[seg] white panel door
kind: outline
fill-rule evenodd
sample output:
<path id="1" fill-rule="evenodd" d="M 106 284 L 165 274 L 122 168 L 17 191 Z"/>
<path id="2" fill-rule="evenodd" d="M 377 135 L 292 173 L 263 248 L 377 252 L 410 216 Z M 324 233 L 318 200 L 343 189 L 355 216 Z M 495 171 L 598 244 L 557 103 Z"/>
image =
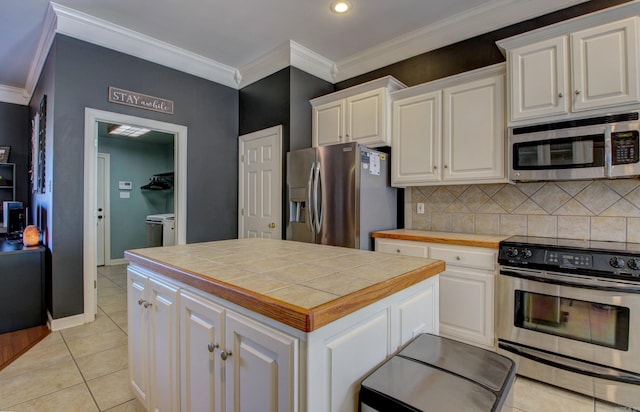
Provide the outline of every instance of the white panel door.
<path id="1" fill-rule="evenodd" d="M 441 90 L 393 102 L 393 120 L 392 143 L 393 150 L 392 163 L 392 186 L 405 186 L 413 183 L 436 182 L 441 180 L 439 165 L 441 154 L 440 142 L 442 138 L 441 119 Z"/>
<path id="2" fill-rule="evenodd" d="M 228 356 L 225 361 L 226 412 L 260 411 L 265 412 L 289 412 L 297 410 L 298 389 L 297 376 L 298 343 L 297 339 L 237 314 L 228 312 L 226 317 L 225 338 L 225 352 Z"/>
<path id="3" fill-rule="evenodd" d="M 129 379 L 131 390 L 148 411 L 149 407 L 149 378 L 148 374 L 149 368 L 148 335 L 148 327 L 149 311 L 142 306 L 142 302 L 146 301 L 147 291 L 147 277 L 130 268 L 129 267 L 127 279 L 127 308 L 128 342 Z"/>
<path id="4" fill-rule="evenodd" d="M 189 412 L 205 411 L 218 412 L 223 411 L 222 374 L 221 360 L 219 356 L 223 343 L 224 308 L 186 291 L 180 291 L 180 315 L 181 391 L 180 389 L 182 411 Z"/>
<path id="5" fill-rule="evenodd" d="M 505 130 L 504 103 L 504 75 L 499 75 L 444 89 L 443 95 L 444 113 L 443 140 L 443 181 L 466 180 L 499 179 L 505 178 L 504 139 Z"/>
<path id="6" fill-rule="evenodd" d="M 282 239 L 282 198 L 281 125 L 268 129 L 241 136 L 240 141 L 241 160 L 240 165 L 240 189 L 239 238 L 256 237 Z"/>
<path id="7" fill-rule="evenodd" d="M 639 98 L 638 86 L 637 17 L 633 17 L 628 19 L 577 32 L 571 35 L 573 63 L 573 77 L 574 111 L 578 111 L 636 102 Z"/>
<path id="8" fill-rule="evenodd" d="M 149 278 L 148 302 L 150 305 L 146 310 L 150 311 L 150 322 L 149 326 L 150 340 L 150 386 L 152 391 L 150 411 L 157 412 L 167 412 L 179 410 L 179 399 L 178 338 L 179 334 L 178 325 L 178 289 L 155 279 Z"/>
<path id="9" fill-rule="evenodd" d="M 341 143 L 346 141 L 344 134 L 345 132 L 345 99 L 338 100 L 313 107 L 312 132 L 312 143 L 313 147 Z"/>
<path id="10" fill-rule="evenodd" d="M 508 60 L 510 75 L 511 120 L 514 121 L 556 114 L 568 113 L 571 97 L 568 91 L 568 48 L 566 35 L 515 49 L 510 51 Z"/>

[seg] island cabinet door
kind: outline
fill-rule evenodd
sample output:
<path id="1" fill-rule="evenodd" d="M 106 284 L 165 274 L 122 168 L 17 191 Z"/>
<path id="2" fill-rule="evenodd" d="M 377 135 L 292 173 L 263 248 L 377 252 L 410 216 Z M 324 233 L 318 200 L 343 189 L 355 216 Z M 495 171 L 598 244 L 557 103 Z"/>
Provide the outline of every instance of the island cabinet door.
<path id="1" fill-rule="evenodd" d="M 129 268 L 128 273 L 127 288 L 128 304 L 128 351 L 129 373 L 130 388 L 140 402 L 149 410 L 149 377 L 148 373 L 149 367 L 148 334 L 148 321 L 149 311 L 144 308 L 143 303 L 145 303 L 147 294 L 147 284 L 148 278 L 140 273 Z"/>
<path id="2" fill-rule="evenodd" d="M 150 345 L 150 381 L 152 392 L 150 403 L 150 410 L 154 412 L 167 412 L 179 410 L 178 359 L 178 289 L 157 279 L 149 278 L 149 292 L 148 296 L 150 315 L 149 329 Z"/>
<path id="3" fill-rule="evenodd" d="M 186 291 L 181 291 L 180 298 L 181 395 L 181 411 L 186 412 L 219 412 L 223 411 L 222 396 L 222 361 L 219 355 L 224 345 L 223 338 L 223 330 L 225 310 L 220 306 Z"/>
<path id="4" fill-rule="evenodd" d="M 298 411 L 298 339 L 278 331 L 240 315 L 229 311 L 226 316 L 225 335 L 225 349 L 219 353 L 225 364 L 225 411 L 230 412 L 258 411 L 265 412 L 291 412 Z"/>

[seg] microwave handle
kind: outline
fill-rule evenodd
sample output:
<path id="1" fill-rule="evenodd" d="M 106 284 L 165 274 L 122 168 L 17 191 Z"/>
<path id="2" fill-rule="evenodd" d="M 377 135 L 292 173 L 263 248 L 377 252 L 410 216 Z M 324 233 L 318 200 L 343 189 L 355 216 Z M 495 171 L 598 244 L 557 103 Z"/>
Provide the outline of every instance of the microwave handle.
<path id="1" fill-rule="evenodd" d="M 612 162 L 613 156 L 612 133 L 610 124 L 606 124 L 604 132 L 604 159 L 605 175 L 607 178 L 611 178 L 613 173 L 612 168 L 613 167 Z"/>

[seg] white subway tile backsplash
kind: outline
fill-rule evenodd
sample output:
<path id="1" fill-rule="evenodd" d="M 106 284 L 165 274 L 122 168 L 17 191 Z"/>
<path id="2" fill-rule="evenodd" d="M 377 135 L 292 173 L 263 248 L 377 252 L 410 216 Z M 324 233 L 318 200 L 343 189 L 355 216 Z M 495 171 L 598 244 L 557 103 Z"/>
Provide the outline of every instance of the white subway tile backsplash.
<path id="1" fill-rule="evenodd" d="M 640 179 L 618 179 L 612 180 L 549 182 L 536 182 L 509 184 L 467 185 L 420 187 L 406 189 L 412 193 L 406 197 L 411 202 L 410 227 L 416 229 L 466 233 L 520 235 L 618 241 L 640 242 Z M 425 203 L 425 214 L 415 214 L 417 202 Z"/>

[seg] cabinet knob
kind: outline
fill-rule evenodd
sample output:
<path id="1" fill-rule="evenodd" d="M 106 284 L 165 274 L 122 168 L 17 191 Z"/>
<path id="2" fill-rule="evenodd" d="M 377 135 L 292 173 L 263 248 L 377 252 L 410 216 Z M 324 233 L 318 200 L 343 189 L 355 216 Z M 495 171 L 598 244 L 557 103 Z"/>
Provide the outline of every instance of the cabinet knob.
<path id="1" fill-rule="evenodd" d="M 211 352 L 215 352 L 213 351 L 217 348 L 219 348 L 219 344 L 214 344 L 210 342 L 211 343 L 208 343 L 207 347 L 210 353 Z"/>
<path id="2" fill-rule="evenodd" d="M 578 95 L 582 92 L 580 91 L 582 90 L 578 89 L 576 91 L 575 89 L 575 94 Z"/>
<path id="3" fill-rule="evenodd" d="M 232 355 L 232 352 L 230 351 L 222 351 L 220 354 L 220 356 L 223 361 L 225 360 Z"/>
<path id="4" fill-rule="evenodd" d="M 435 170 L 437 170 L 437 165 L 434 165 L 433 168 Z"/>
<path id="5" fill-rule="evenodd" d="M 144 303 L 142 304 L 145 309 L 151 307 L 152 305 L 152 303 L 144 301 Z"/>
<path id="6" fill-rule="evenodd" d="M 142 299 L 139 299 L 138 302 L 139 305 L 144 305 L 142 304 L 146 303 L 146 301 Z"/>
<path id="7" fill-rule="evenodd" d="M 397 254 L 398 253 L 401 253 L 400 249 L 396 249 Z"/>
<path id="8" fill-rule="evenodd" d="M 558 98 L 563 98 L 563 94 L 561 91 L 558 95 Z"/>
<path id="9" fill-rule="evenodd" d="M 444 169 L 447 169 L 449 167 L 446 165 L 444 165 Z"/>
<path id="10" fill-rule="evenodd" d="M 349 138 L 349 134 L 346 134 L 346 138 Z"/>
<path id="11" fill-rule="evenodd" d="M 455 260 L 456 259 L 458 261 L 462 260 L 461 259 L 461 257 L 460 256 L 456 256 Z"/>

